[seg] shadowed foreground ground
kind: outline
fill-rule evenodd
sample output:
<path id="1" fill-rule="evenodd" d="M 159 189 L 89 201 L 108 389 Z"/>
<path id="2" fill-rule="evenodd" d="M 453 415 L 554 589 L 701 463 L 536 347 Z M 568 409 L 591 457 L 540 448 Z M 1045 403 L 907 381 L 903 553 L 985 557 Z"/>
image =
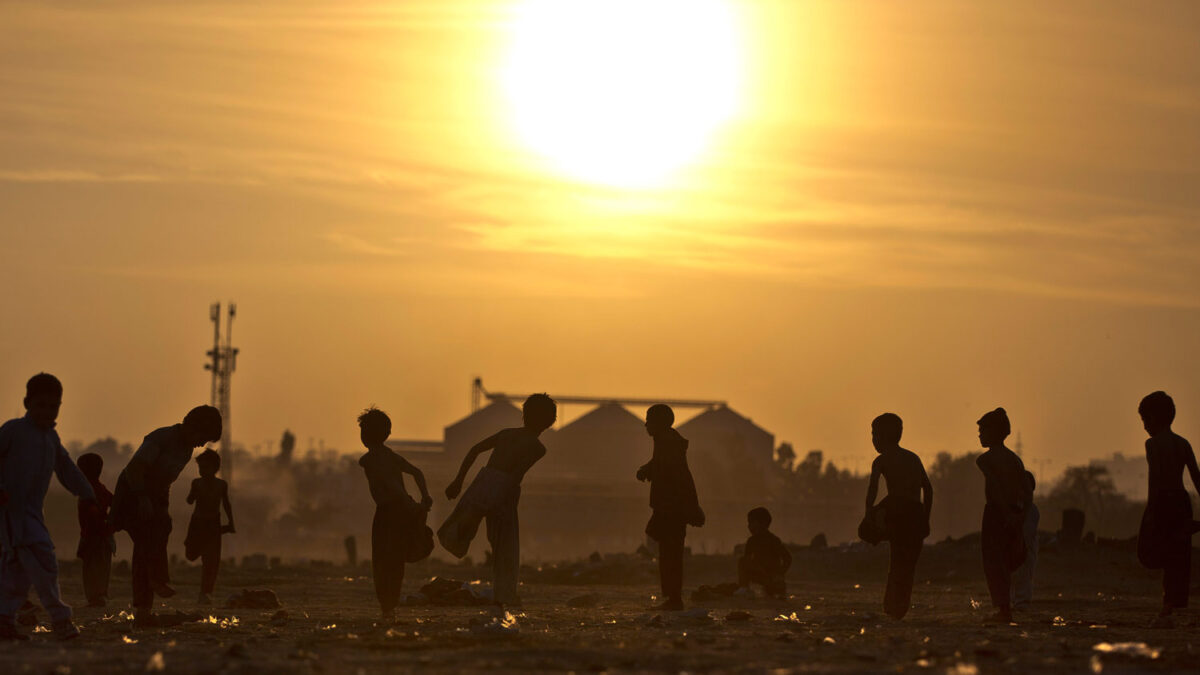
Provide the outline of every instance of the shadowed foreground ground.
<path id="1" fill-rule="evenodd" d="M 289 568 L 276 572 L 225 571 L 217 592 L 219 599 L 239 588 L 270 588 L 278 594 L 288 617 L 272 620 L 275 611 L 210 609 L 211 620 L 162 630 L 136 631 L 116 610 L 77 610 L 83 638 L 63 646 L 39 632 L 31 643 L 0 645 L 0 672 L 14 673 L 217 672 L 256 673 L 333 672 L 381 672 L 386 670 L 645 671 L 952 672 L 1191 672 L 1200 661 L 1200 618 L 1185 612 L 1171 629 L 1146 628 L 1159 602 L 1156 574 L 1137 567 L 1131 552 L 1097 548 L 1043 555 L 1037 608 L 1018 616 L 1018 626 L 984 627 L 981 621 L 989 612 L 976 548 L 964 543 L 928 547 L 919 570 L 914 610 L 903 623 L 880 614 L 886 551 L 799 551 L 789 580 L 793 598 L 786 602 L 729 599 L 688 605 L 710 610 L 711 619 L 686 614 L 659 614 L 646 610 L 653 592 L 653 563 L 626 556 L 619 562 L 527 571 L 517 632 L 482 627 L 494 614 L 472 607 L 414 607 L 401 609 L 395 626 L 379 626 L 370 580 L 364 571 Z M 732 556 L 701 556 L 687 561 L 687 587 L 730 580 Z M 484 569 L 428 563 L 412 570 L 405 586 L 413 591 L 434 573 L 470 581 L 486 574 Z M 192 603 L 199 573 L 191 567 L 175 572 L 180 594 L 161 610 L 199 611 Z M 1098 655 L 1094 644 L 1140 641 L 1162 650 L 1157 658 Z M 82 591 L 74 569 L 66 569 L 62 583 L 67 600 L 78 602 Z M 128 576 L 115 578 L 113 607 L 128 603 Z M 569 608 L 568 599 L 595 594 L 595 608 Z"/>

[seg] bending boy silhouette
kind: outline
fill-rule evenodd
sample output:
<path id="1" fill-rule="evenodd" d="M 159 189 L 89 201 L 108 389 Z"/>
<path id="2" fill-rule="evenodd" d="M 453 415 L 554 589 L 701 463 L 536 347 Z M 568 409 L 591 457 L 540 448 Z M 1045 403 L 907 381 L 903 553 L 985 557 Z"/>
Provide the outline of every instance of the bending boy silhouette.
<path id="1" fill-rule="evenodd" d="M 786 587 L 785 576 L 792 562 L 792 556 L 780 539 L 768 530 L 773 518 L 765 507 L 757 507 L 748 512 L 747 517 L 748 525 L 751 535 L 746 542 L 743 555 L 738 559 L 738 582 L 741 587 L 748 588 L 755 583 L 762 585 L 766 594 L 771 597 L 786 598 Z"/>
<path id="2" fill-rule="evenodd" d="M 63 640 L 79 637 L 79 631 L 72 621 L 72 609 L 60 599 L 58 568 L 53 542 L 44 521 L 43 504 L 53 474 L 69 492 L 86 502 L 94 500 L 95 495 L 87 479 L 71 459 L 61 442 L 55 428 L 62 401 L 63 389 L 60 381 L 51 374 L 39 373 L 27 382 L 24 403 L 26 416 L 8 421 L 0 429 L 0 640 L 29 640 L 15 628 L 15 615 L 25 602 L 32 585 L 52 620 L 55 637 Z"/>
<path id="3" fill-rule="evenodd" d="M 1191 535 L 1195 532 L 1190 498 L 1183 484 L 1183 473 L 1186 468 L 1195 489 L 1200 493 L 1200 473 L 1194 453 L 1188 441 L 1171 430 L 1175 415 L 1175 405 L 1170 396 L 1160 390 L 1143 397 L 1138 409 L 1145 429 L 1150 437 L 1145 444 L 1148 473 L 1148 498 L 1138 537 L 1139 560 L 1150 569 L 1162 569 L 1163 600 L 1158 625 L 1169 625 L 1169 617 L 1175 608 L 1187 608 L 1189 599 L 1191 560 Z"/>
<path id="4" fill-rule="evenodd" d="M 77 549 L 77 556 L 81 561 L 83 584 L 89 607 L 106 607 L 112 560 L 115 551 L 115 543 L 112 530 L 108 523 L 108 517 L 113 495 L 100 480 L 103 467 L 103 458 L 95 453 L 86 453 L 77 459 L 76 464 L 87 479 L 95 495 L 95 500 L 80 499 L 78 505 L 78 517 L 80 525 L 80 539 Z"/>
<path id="5" fill-rule="evenodd" d="M 200 476 L 193 480 L 186 502 L 195 505 L 188 527 L 185 540 L 185 556 L 189 561 L 202 560 L 201 583 L 198 599 L 198 604 L 211 604 L 215 583 L 219 570 L 221 554 L 221 535 L 235 532 L 234 520 L 228 493 L 228 482 L 216 477 L 221 465 L 220 454 L 207 448 L 196 457 Z M 223 506 L 228 522 L 226 526 L 221 525 L 220 511 Z"/>
<path id="6" fill-rule="evenodd" d="M 884 509 L 884 526 L 890 545 L 890 562 L 884 601 L 885 613 L 896 619 L 902 619 L 909 610 L 917 562 L 923 546 L 923 540 L 928 534 L 933 495 L 932 486 L 919 456 L 899 445 L 903 430 L 902 418 L 892 413 L 884 413 L 872 421 L 872 443 L 879 455 L 873 462 L 866 499 L 867 514 L 875 509 L 880 475 L 885 479 L 888 496 L 878 505 Z"/>
<path id="7" fill-rule="evenodd" d="M 1025 476 L 1026 470 L 1021 459 L 1003 444 L 1011 432 L 1011 425 L 1006 412 L 1002 407 L 985 414 L 977 423 L 980 444 L 988 450 L 977 457 L 977 464 L 984 476 L 986 502 L 982 520 L 981 543 L 983 565 L 992 602 L 997 609 L 996 613 L 987 619 L 991 623 L 1012 623 L 1011 574 L 1022 564 L 1025 554 L 1023 527 L 1026 509 L 1031 501 L 1031 496 Z"/>
<path id="8" fill-rule="evenodd" d="M 213 406 L 198 406 L 190 411 L 181 423 L 158 429 L 147 435 L 120 475 L 116 485 L 112 515 L 115 530 L 127 530 L 133 543 L 132 570 L 133 603 L 136 623 L 152 626 L 156 622 L 152 611 L 154 596 L 171 597 L 176 593 L 169 585 L 167 545 L 173 523 L 168 510 L 170 488 L 191 458 L 195 448 L 220 439 L 222 434 L 222 419 L 219 411 Z"/>
<path id="9" fill-rule="evenodd" d="M 464 557 L 482 519 L 486 518 L 488 540 L 492 547 L 494 601 L 499 605 L 514 606 L 521 604 L 517 591 L 520 559 L 518 507 L 521 481 L 528 470 L 547 453 L 538 437 L 555 422 L 557 410 L 555 402 L 547 394 L 534 394 L 523 403 L 523 426 L 501 431 L 473 446 L 464 459 L 456 477 L 445 491 L 447 498 L 453 500 L 458 497 L 467 473 L 478 456 L 492 450 L 489 462 L 482 467 L 456 507 L 437 533 L 444 548 L 459 558 Z"/>
<path id="10" fill-rule="evenodd" d="M 688 441 L 673 428 L 674 414 L 671 408 L 664 404 L 655 404 L 647 410 L 645 426 L 653 441 L 652 460 L 638 469 L 636 476 L 639 481 L 651 482 L 650 499 L 652 514 L 644 532 L 658 542 L 660 578 L 664 602 L 656 609 L 681 611 L 684 543 L 687 525 L 702 527 L 706 519 L 700 507 L 693 477 L 689 468 L 686 455 Z"/>
<path id="11" fill-rule="evenodd" d="M 391 420 L 384 412 L 376 408 L 370 408 L 359 415 L 360 438 L 367 451 L 358 461 L 365 471 L 369 489 L 376 506 L 372 527 L 372 569 L 376 593 L 384 621 L 393 621 L 395 609 L 399 603 L 405 571 L 405 546 L 409 544 L 408 539 L 416 535 L 416 526 L 421 514 L 432 506 L 433 501 L 428 492 L 423 473 L 408 461 L 386 446 L 385 442 L 391 433 Z M 405 487 L 403 477 L 405 473 L 411 475 L 422 495 L 422 500 L 419 505 L 410 497 Z"/>

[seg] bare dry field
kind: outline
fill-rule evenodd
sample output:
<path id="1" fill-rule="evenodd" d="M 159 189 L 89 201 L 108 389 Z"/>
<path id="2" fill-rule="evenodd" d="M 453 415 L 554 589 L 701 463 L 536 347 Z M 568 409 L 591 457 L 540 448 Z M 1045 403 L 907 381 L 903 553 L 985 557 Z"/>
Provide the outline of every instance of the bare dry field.
<path id="1" fill-rule="evenodd" d="M 242 588 L 271 589 L 279 596 L 286 618 L 273 610 L 198 608 L 194 603 L 198 570 L 179 566 L 174 573 L 179 594 L 161 607 L 161 613 L 201 613 L 206 619 L 169 628 L 137 631 L 120 611 L 129 601 L 128 577 L 116 576 L 109 610 L 77 609 L 82 638 L 64 645 L 37 631 L 29 643 L 0 644 L 0 672 L 51 674 L 155 672 L 202 673 L 362 673 L 429 670 L 451 671 L 870 672 L 992 673 L 1083 672 L 1195 672 L 1200 666 L 1200 620 L 1190 612 L 1179 615 L 1174 628 L 1148 628 L 1159 601 L 1157 574 L 1138 567 L 1131 551 L 1091 547 L 1068 553 L 1042 553 L 1036 605 L 1008 626 L 984 626 L 983 620 L 990 612 L 976 548 L 963 542 L 927 547 L 920 566 L 913 610 L 904 621 L 893 621 L 880 613 L 887 551 L 799 550 L 789 578 L 791 597 L 787 602 L 733 598 L 691 603 L 684 613 L 659 613 L 648 609 L 655 589 L 653 562 L 626 556 L 599 563 L 532 567 L 523 576 L 523 608 L 514 613 L 515 625 L 501 626 L 493 609 L 464 606 L 417 606 L 401 608 L 393 625 L 379 622 L 368 569 L 287 567 L 272 572 L 224 569 L 216 595 L 221 599 Z M 735 566 L 732 556 L 693 556 L 687 562 L 687 588 L 730 580 Z M 413 593 L 433 575 L 468 581 L 487 578 L 486 568 L 428 562 L 411 567 L 404 588 Z M 1095 649 L 1099 643 L 1145 642 L 1157 656 L 1105 654 Z M 68 566 L 61 579 L 66 599 L 82 604 L 78 571 Z M 568 606 L 582 596 L 593 596 L 594 607 Z"/>

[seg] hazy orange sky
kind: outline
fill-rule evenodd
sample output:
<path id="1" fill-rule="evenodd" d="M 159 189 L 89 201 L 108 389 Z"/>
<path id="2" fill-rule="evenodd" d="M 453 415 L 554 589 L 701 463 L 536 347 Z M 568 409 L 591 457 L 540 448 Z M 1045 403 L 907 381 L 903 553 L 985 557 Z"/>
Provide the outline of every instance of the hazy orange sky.
<path id="1" fill-rule="evenodd" d="M 975 448 L 975 419 L 997 404 L 1008 408 L 1029 460 L 1054 459 L 1049 471 L 1116 451 L 1140 453 L 1139 397 L 1160 387 L 1177 397 L 1181 434 L 1200 436 L 1200 3 L 735 1 L 745 58 L 738 109 L 704 154 L 664 188 L 634 191 L 584 184 L 556 173 L 519 141 L 505 117 L 498 78 L 514 2 L 445 0 L 390 2 L 285 0 L 169 3 L 115 2 L 0 3 L 0 279 L 4 285 L 0 411 L 18 415 L 24 380 L 39 369 L 57 373 L 67 388 L 59 429 L 68 440 L 111 435 L 131 442 L 207 399 L 208 304 L 232 298 L 239 303 L 233 425 L 236 439 L 252 447 L 276 441 L 284 427 L 349 451 L 358 443 L 354 415 L 370 403 L 390 412 L 398 437 L 426 438 L 467 412 L 470 377 L 479 374 L 492 389 L 586 394 L 722 398 L 802 451 L 813 448 L 860 469 L 871 457 L 868 422 L 886 409 L 905 417 L 907 446 L 925 454 Z"/>

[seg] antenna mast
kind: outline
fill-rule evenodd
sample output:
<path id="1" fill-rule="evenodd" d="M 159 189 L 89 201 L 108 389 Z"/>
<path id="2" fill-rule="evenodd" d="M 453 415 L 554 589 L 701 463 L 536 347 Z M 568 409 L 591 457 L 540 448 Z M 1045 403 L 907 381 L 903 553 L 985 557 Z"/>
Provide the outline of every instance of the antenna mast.
<path id="1" fill-rule="evenodd" d="M 211 359 L 204 368 L 212 372 L 211 404 L 220 411 L 223 431 L 220 447 L 222 467 L 226 480 L 232 484 L 233 472 L 230 410 L 231 406 L 231 377 L 236 368 L 236 360 L 239 350 L 232 346 L 232 324 L 236 314 L 236 304 L 230 301 L 227 306 L 227 313 L 225 341 L 222 345 L 220 330 L 221 306 L 219 302 L 210 306 L 210 319 L 213 323 L 214 333 L 213 348 L 205 354 Z"/>

